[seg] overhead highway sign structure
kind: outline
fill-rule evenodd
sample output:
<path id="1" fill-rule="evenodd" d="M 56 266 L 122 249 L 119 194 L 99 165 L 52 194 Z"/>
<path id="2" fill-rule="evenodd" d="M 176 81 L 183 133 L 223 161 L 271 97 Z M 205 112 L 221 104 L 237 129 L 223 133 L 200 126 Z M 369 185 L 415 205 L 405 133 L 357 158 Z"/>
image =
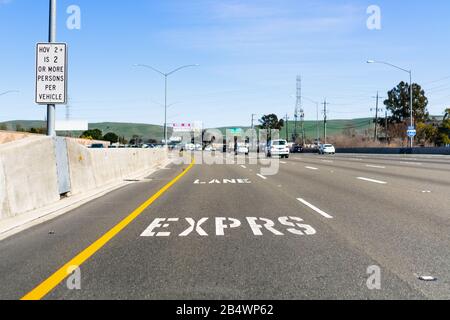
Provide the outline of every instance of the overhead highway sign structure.
<path id="1" fill-rule="evenodd" d="M 38 43 L 36 53 L 36 104 L 66 104 L 67 100 L 67 45 L 63 43 Z"/>

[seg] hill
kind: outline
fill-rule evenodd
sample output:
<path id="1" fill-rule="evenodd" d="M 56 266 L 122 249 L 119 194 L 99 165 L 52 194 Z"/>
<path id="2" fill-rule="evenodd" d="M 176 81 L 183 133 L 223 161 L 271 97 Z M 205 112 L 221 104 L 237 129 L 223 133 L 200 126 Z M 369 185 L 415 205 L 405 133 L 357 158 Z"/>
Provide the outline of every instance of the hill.
<path id="1" fill-rule="evenodd" d="M 327 136 L 334 136 L 339 135 L 344 133 L 344 131 L 349 130 L 358 134 L 365 134 L 373 130 L 374 126 L 373 119 L 369 118 L 362 118 L 364 119 L 342 120 L 329 120 L 327 126 Z M 320 121 L 318 126 L 316 121 L 305 121 L 304 128 L 305 126 L 305 135 L 308 140 L 315 140 L 317 137 L 317 127 L 319 127 L 319 133 L 322 138 L 324 134 L 324 125 L 323 121 Z M 295 129 L 295 121 L 288 121 L 288 132 L 289 140 L 294 135 Z M 280 130 L 280 138 L 286 139 L 286 127 Z M 224 135 L 226 131 L 236 127 L 222 127 L 218 128 Z M 298 125 L 298 135 L 301 136 L 301 127 L 299 122 Z M 251 127 L 242 127 L 243 130 L 247 130 Z"/>
<path id="2" fill-rule="evenodd" d="M 89 124 L 89 129 L 99 129 L 105 134 L 109 132 L 113 132 L 120 136 L 128 140 L 132 139 L 134 135 L 142 137 L 145 139 L 150 139 L 163 140 L 163 126 L 144 124 L 120 123 L 114 123 L 106 122 L 104 123 L 95 123 Z M 20 129 L 29 130 L 32 128 L 45 128 L 47 124 L 43 121 L 25 121 L 20 120 L 14 121 L 0 123 L 0 126 L 5 125 L 7 130 L 16 130 Z M 83 133 L 80 131 L 69 132 L 71 136 L 79 136 Z M 171 133 L 171 128 L 169 128 L 169 136 Z M 64 132 L 60 134 L 66 134 Z"/>

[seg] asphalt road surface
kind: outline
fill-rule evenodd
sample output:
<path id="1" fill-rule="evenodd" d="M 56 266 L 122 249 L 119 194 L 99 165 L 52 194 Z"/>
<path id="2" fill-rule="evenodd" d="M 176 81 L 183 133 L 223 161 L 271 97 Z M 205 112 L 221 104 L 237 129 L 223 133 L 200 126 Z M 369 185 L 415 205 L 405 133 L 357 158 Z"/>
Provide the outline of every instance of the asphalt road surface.
<path id="1" fill-rule="evenodd" d="M 0 299 L 40 298 L 52 299 L 283 299 L 450 299 L 450 157 L 349 155 L 323 156 L 302 154 L 280 161 L 277 175 L 261 174 L 263 165 L 249 163 L 253 158 L 238 157 L 240 163 L 224 165 L 218 164 L 172 165 L 143 180 L 110 193 L 52 221 L 39 225 L 0 242 Z M 80 268 L 73 273 L 67 268 L 72 263 Z"/>

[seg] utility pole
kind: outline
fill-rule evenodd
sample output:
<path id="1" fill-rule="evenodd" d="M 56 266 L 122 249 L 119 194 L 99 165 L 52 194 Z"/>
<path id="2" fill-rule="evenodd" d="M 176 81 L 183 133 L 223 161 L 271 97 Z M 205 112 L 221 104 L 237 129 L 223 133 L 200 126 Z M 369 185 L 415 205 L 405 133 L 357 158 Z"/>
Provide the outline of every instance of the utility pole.
<path id="1" fill-rule="evenodd" d="M 374 97 L 376 100 L 375 117 L 375 125 L 374 140 L 375 142 L 378 141 L 378 126 L 379 112 L 380 112 L 383 110 L 379 108 L 379 99 L 381 99 L 380 95 L 379 97 L 379 92 L 376 93 L 378 94 Z M 372 108 L 371 111 L 374 111 Z"/>
<path id="2" fill-rule="evenodd" d="M 56 0 L 49 0 L 49 43 L 56 43 L 57 17 L 57 11 Z M 47 136 L 56 136 L 55 125 L 55 118 L 56 108 L 54 104 L 48 104 L 47 107 Z"/>
<path id="3" fill-rule="evenodd" d="M 323 109 L 324 115 L 324 144 L 328 143 L 327 142 L 327 118 L 328 112 L 327 107 L 329 103 L 328 104 L 326 99 L 325 99 L 323 104 L 324 106 L 324 111 Z"/>
<path id="4" fill-rule="evenodd" d="M 386 143 L 389 144 L 389 136 L 388 119 L 388 111 L 386 108 L 385 113 L 385 135 Z"/>
<path id="5" fill-rule="evenodd" d="M 287 113 L 285 119 L 286 136 L 286 141 L 289 142 L 289 117 Z"/>
<path id="6" fill-rule="evenodd" d="M 320 103 L 316 102 L 317 121 L 316 123 L 317 129 L 317 145 L 321 144 L 320 143 L 320 128 L 319 111 L 319 104 Z"/>

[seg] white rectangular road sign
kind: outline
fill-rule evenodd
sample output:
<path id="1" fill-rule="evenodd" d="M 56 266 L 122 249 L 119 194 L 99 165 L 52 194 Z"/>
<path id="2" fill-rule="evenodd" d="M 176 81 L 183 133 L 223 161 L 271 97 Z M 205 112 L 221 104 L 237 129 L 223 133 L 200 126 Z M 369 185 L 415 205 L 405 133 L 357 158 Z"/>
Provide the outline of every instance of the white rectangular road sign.
<path id="1" fill-rule="evenodd" d="M 36 51 L 36 104 L 66 104 L 67 100 L 67 45 L 63 43 L 38 43 Z"/>
<path id="2" fill-rule="evenodd" d="M 55 128 L 56 131 L 87 131 L 88 129 L 88 121 L 80 120 L 71 120 L 67 121 L 56 121 Z"/>

